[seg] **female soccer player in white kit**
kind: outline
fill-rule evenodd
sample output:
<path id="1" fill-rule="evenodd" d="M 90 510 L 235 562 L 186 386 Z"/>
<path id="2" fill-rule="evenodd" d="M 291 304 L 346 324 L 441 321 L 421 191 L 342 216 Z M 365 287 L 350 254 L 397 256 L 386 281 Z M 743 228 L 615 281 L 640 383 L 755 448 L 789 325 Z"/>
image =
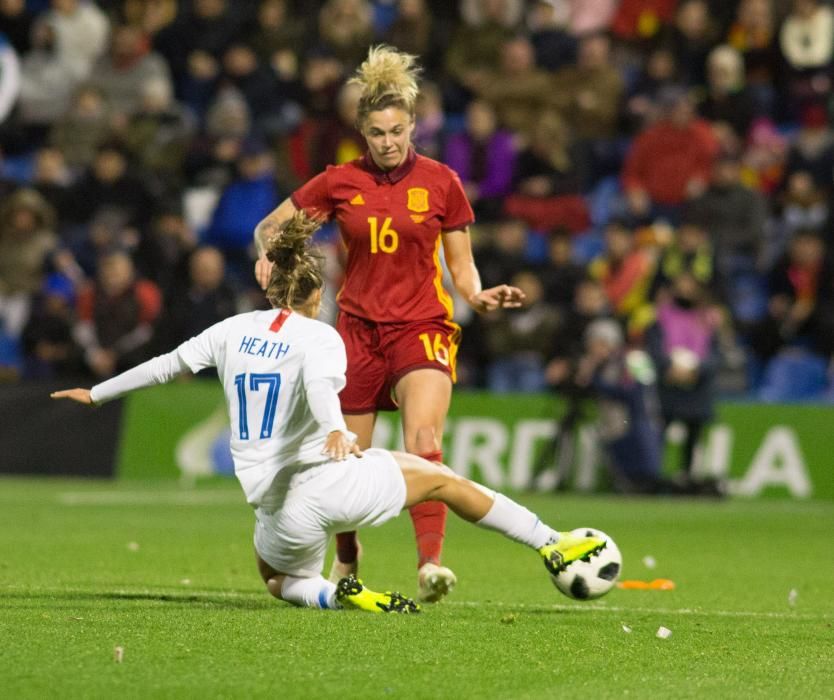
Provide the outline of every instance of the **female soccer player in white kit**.
<path id="1" fill-rule="evenodd" d="M 351 575 L 333 584 L 321 576 L 329 537 L 335 533 L 380 524 L 398 515 L 401 510 L 426 500 L 440 500 L 461 517 L 538 550 L 549 572 L 556 574 L 574 560 L 590 558 L 605 546 L 604 540 L 558 532 L 543 524 L 532 512 L 503 496 L 455 474 L 452 470 L 411 454 L 375 449 L 360 452 L 341 415 L 338 394 L 345 384 L 346 358 L 344 344 L 335 329 L 317 320 L 323 282 L 320 261 L 308 243 L 318 224 L 300 212 L 282 226 L 280 234 L 269 243 L 268 258 L 275 264 L 266 294 L 274 310 L 243 313 L 221 321 L 169 353 L 155 358 L 89 389 L 78 388 L 52 393 L 53 399 L 67 398 L 86 404 L 100 404 L 145 386 L 167 382 L 180 374 L 216 366 L 225 394 L 232 430 L 231 449 L 237 477 L 256 516 L 254 542 L 259 570 L 271 595 L 297 605 L 328 609 L 350 607 L 376 612 L 417 612 L 420 606 L 398 593 L 375 593 Z"/>

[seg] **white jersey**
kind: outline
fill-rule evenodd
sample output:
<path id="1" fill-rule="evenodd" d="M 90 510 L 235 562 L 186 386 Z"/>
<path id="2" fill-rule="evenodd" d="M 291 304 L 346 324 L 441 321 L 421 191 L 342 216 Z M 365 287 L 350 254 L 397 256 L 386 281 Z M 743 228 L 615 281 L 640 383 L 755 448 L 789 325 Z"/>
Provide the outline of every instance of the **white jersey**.
<path id="1" fill-rule="evenodd" d="M 231 448 L 236 474 L 250 503 L 260 504 L 281 468 L 321 463 L 326 460 L 322 451 L 329 427 L 320 426 L 309 408 L 305 388 L 317 380 L 327 382 L 337 394 L 345 385 L 346 356 L 342 339 L 332 327 L 301 315 L 284 311 L 270 310 L 240 314 L 222 321 L 181 345 L 177 353 L 194 373 L 215 365 L 225 393 L 232 433 Z"/>
<path id="2" fill-rule="evenodd" d="M 231 424 L 231 449 L 236 473 L 250 505 L 267 507 L 280 500 L 292 476 L 302 468 L 327 461 L 322 452 L 328 433 L 334 430 L 347 432 L 338 405 L 338 393 L 345 385 L 346 355 L 343 341 L 335 329 L 323 323 L 286 310 L 275 310 L 242 313 L 221 321 L 181 345 L 172 353 L 156 358 L 93 388 L 92 395 L 95 402 L 105 401 L 138 387 L 166 381 L 187 368 L 194 372 L 215 366 L 223 386 Z M 320 407 L 315 417 L 310 404 Z"/>

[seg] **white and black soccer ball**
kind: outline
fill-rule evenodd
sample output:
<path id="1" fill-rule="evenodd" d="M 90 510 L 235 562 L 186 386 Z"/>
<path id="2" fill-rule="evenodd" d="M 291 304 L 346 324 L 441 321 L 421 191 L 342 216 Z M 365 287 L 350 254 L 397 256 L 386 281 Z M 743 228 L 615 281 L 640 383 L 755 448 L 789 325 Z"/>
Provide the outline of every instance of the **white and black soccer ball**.
<path id="1" fill-rule="evenodd" d="M 603 538 L 606 542 L 606 546 L 599 554 L 592 556 L 588 562 L 580 561 L 573 562 L 557 575 L 551 575 L 551 579 L 556 588 L 568 597 L 579 600 L 588 600 L 598 598 L 609 592 L 614 586 L 622 568 L 622 556 L 615 542 L 604 532 L 591 528 L 577 528 L 571 534 L 588 537 L 593 536 Z"/>

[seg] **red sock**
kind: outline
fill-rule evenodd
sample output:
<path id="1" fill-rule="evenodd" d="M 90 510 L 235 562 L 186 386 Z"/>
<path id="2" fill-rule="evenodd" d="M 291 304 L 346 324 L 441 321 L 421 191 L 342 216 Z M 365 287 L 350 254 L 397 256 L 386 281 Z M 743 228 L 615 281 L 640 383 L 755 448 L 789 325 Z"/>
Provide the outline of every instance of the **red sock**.
<path id="1" fill-rule="evenodd" d="M 358 548 L 356 532 L 352 532 L 336 533 L 336 550 L 338 560 L 343 563 L 352 563 L 356 561 L 358 553 Z"/>
<path id="2" fill-rule="evenodd" d="M 418 555 L 418 568 L 428 562 L 440 565 L 441 555 L 445 533 L 447 507 L 444 503 L 437 501 L 427 501 L 413 506 L 409 511 L 414 526 Z M 442 451 L 436 451 L 418 455 L 430 461 L 442 462 Z"/>

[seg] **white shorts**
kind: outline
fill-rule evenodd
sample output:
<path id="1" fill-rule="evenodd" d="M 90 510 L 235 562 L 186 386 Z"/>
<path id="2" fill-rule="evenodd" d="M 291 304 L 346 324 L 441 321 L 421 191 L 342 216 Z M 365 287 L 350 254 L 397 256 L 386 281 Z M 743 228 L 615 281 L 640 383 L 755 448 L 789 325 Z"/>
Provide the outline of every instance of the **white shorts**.
<path id="1" fill-rule="evenodd" d="M 340 462 L 327 462 L 304 472 L 292 482 L 279 509 L 272 512 L 257 508 L 254 541 L 258 556 L 278 572 L 300 577 L 314 577 L 322 573 L 329 537 L 333 534 L 381 524 L 397 516 L 405 506 L 406 488 L 401 469 L 389 451 L 378 449 L 367 449 L 362 458 L 352 457 Z"/>

